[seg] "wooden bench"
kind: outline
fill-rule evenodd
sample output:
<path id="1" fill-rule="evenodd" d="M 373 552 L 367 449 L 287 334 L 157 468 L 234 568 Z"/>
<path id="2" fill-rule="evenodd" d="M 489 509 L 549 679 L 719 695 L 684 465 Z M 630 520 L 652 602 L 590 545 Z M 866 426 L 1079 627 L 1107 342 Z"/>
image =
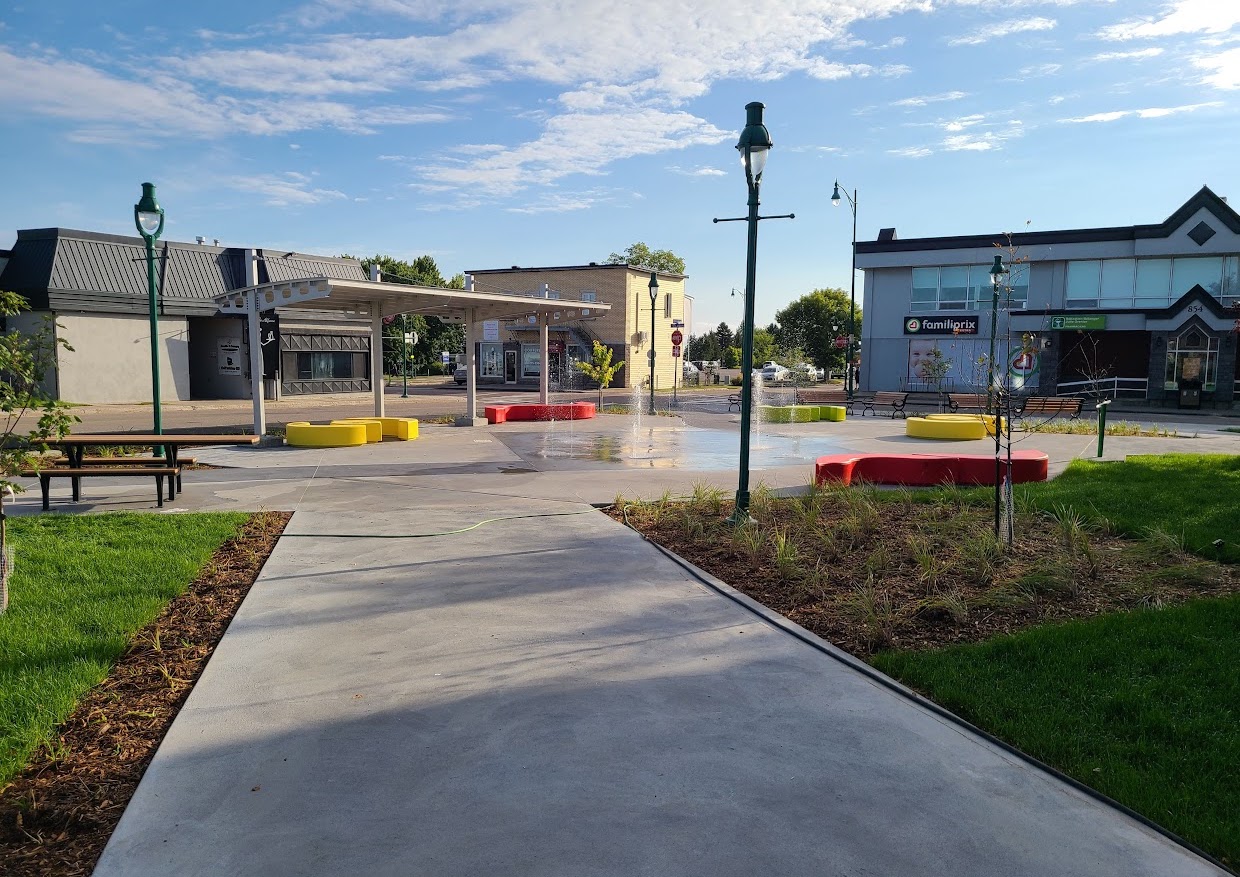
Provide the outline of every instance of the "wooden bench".
<path id="1" fill-rule="evenodd" d="M 796 388 L 796 404 L 828 404 L 844 406 L 849 413 L 853 413 L 853 404 L 854 400 L 849 398 L 845 389 L 838 389 Z"/>
<path id="2" fill-rule="evenodd" d="M 893 420 L 896 416 L 907 417 L 904 410 L 909 394 L 905 392 L 878 391 L 872 394 L 857 397 L 856 401 L 860 401 L 862 405 L 861 417 L 868 411 L 877 416 L 876 406 L 886 409 L 889 405 L 892 411 L 891 416 Z"/>
<path id="3" fill-rule="evenodd" d="M 77 480 L 86 477 L 102 477 L 121 476 L 130 477 L 153 476 L 156 482 L 158 507 L 164 507 L 164 479 L 168 478 L 168 499 L 174 499 L 177 479 L 180 473 L 180 467 L 128 466 L 109 467 L 93 465 L 78 468 L 72 468 L 65 466 L 53 466 L 37 470 L 27 470 L 20 473 L 25 477 L 35 477 L 39 478 L 42 497 L 42 507 L 44 511 L 50 510 L 50 482 L 52 478 L 67 477 Z"/>
<path id="4" fill-rule="evenodd" d="M 987 395 L 978 393 L 948 393 L 948 407 L 950 412 L 954 413 L 963 408 L 984 411 L 989 407 L 990 401 Z"/>
<path id="5" fill-rule="evenodd" d="M 1053 416 L 1060 414 L 1067 414 L 1072 419 L 1077 419 L 1082 411 L 1084 399 L 1080 397 L 1057 397 L 1029 396 L 1020 401 L 1016 407 L 1017 413 L 1021 416 L 1026 416 L 1030 414 L 1049 414 Z"/>
<path id="6" fill-rule="evenodd" d="M 728 397 L 728 412 L 732 411 L 734 406 L 738 412 L 741 404 L 741 394 L 730 394 Z"/>
<path id="7" fill-rule="evenodd" d="M 146 467 L 167 468 L 167 460 L 163 457 L 141 456 L 96 456 L 92 455 L 83 457 L 79 462 L 81 466 L 86 467 L 106 466 L 115 467 L 133 467 L 137 468 Z M 181 468 L 193 466 L 197 463 L 196 457 L 177 457 L 176 490 L 181 492 L 182 488 Z M 52 461 L 54 466 L 58 468 L 67 468 L 70 464 L 68 458 L 60 457 Z"/>

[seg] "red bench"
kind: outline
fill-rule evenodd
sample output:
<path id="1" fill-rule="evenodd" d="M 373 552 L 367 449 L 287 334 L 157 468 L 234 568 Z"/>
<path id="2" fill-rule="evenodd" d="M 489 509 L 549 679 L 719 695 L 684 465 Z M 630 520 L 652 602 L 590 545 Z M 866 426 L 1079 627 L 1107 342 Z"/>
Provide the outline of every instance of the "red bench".
<path id="1" fill-rule="evenodd" d="M 818 458 L 815 465 L 815 482 L 820 485 L 826 482 L 838 482 L 848 486 L 854 478 L 880 484 L 897 484 L 909 486 L 935 486 L 946 482 L 968 485 L 994 485 L 995 459 L 993 455 L 897 454 L 858 454 L 829 455 Z M 1045 481 L 1048 476 L 1048 455 L 1040 451 L 1020 450 L 1012 452 L 1012 479 L 1014 483 Z M 1000 459 L 1000 474 L 1008 463 L 1005 456 Z"/>
<path id="2" fill-rule="evenodd" d="M 484 414 L 490 425 L 512 421 L 578 420 L 594 418 L 596 414 L 596 404 L 591 402 L 574 402 L 561 404 L 522 403 L 503 405 L 484 406 Z"/>

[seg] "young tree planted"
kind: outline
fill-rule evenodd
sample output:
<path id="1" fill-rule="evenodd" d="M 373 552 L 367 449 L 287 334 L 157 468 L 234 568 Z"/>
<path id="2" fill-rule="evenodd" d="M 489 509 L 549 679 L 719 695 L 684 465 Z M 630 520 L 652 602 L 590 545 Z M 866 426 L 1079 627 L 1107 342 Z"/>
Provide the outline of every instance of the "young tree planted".
<path id="1" fill-rule="evenodd" d="M 576 367 L 585 375 L 599 384 L 599 408 L 602 408 L 602 393 L 610 384 L 615 375 L 624 365 L 624 361 L 612 364 L 613 350 L 596 339 L 593 343 L 592 362 L 577 362 Z"/>

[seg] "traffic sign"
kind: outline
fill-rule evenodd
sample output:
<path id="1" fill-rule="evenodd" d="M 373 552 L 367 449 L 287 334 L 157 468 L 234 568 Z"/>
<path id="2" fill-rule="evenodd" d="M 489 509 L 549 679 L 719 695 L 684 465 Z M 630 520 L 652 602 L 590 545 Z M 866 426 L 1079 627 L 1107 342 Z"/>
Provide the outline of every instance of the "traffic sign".
<path id="1" fill-rule="evenodd" d="M 672 354 L 674 358 L 679 358 L 681 355 L 681 347 L 679 344 L 675 344 L 672 349 Z"/>
<path id="2" fill-rule="evenodd" d="M 674 345 L 680 345 L 683 340 L 683 334 L 679 329 L 675 329 L 671 334 L 671 340 Z"/>
<path id="3" fill-rule="evenodd" d="M 450 356 L 448 351 L 441 351 L 441 360 L 444 365 L 448 364 L 450 360 Z"/>

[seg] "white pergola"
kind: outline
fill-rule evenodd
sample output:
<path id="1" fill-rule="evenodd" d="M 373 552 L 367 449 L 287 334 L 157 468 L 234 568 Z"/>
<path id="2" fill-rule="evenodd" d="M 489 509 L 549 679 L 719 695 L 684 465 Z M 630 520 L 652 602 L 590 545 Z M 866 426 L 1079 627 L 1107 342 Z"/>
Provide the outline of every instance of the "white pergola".
<path id="1" fill-rule="evenodd" d="M 255 435 L 266 434 L 266 422 L 262 383 L 263 373 L 258 314 L 275 309 L 330 312 L 371 319 L 371 376 L 376 417 L 385 415 L 382 358 L 383 318 L 401 314 L 419 314 L 464 324 L 466 332 L 465 348 L 467 368 L 465 423 L 473 423 L 476 411 L 476 324 L 486 320 L 516 320 L 539 327 L 541 355 L 540 402 L 548 402 L 548 344 L 550 327 L 594 319 L 610 310 L 610 304 L 578 302 L 512 294 L 440 288 L 382 282 L 313 277 L 250 286 L 213 299 L 221 313 L 247 316 Z"/>

